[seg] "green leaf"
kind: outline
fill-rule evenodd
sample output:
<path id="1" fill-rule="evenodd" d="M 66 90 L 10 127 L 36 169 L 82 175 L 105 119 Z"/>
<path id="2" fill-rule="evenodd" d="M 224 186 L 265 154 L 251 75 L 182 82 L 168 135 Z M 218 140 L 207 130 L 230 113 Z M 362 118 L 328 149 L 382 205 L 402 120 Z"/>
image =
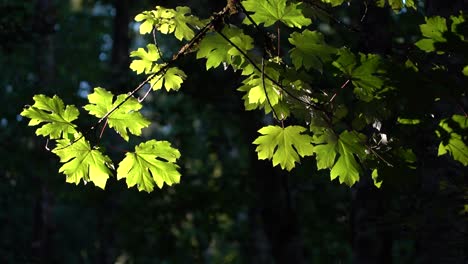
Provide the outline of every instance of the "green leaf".
<path id="1" fill-rule="evenodd" d="M 337 161 L 333 167 L 330 175 L 332 180 L 338 177 L 340 182 L 351 186 L 359 180 L 359 174 L 361 173 L 361 169 L 354 155 L 361 157 L 365 157 L 365 148 L 363 144 L 365 136 L 356 132 L 345 131 L 340 134 L 339 139 L 337 145 L 337 151 L 340 155 Z"/>
<path id="2" fill-rule="evenodd" d="M 252 143 L 258 145 L 256 149 L 258 154 L 258 158 L 262 160 L 267 159 L 273 159 L 273 166 L 280 165 L 282 169 L 286 169 L 289 171 L 295 167 L 295 162 L 299 162 L 300 158 L 298 157 L 311 156 L 313 153 L 313 147 L 311 143 L 311 137 L 300 133 L 306 131 L 306 128 L 299 126 L 289 126 L 285 128 L 277 126 L 267 126 L 260 129 L 259 133 L 263 135 L 259 137 Z"/>
<path id="3" fill-rule="evenodd" d="M 170 34 L 174 33 L 175 37 L 180 40 L 189 40 L 193 38 L 195 34 L 192 28 L 197 28 L 203 26 L 202 22 L 196 17 L 191 14 L 191 9 L 186 6 L 179 6 L 175 9 L 169 9 L 158 6 L 156 8 L 156 17 L 160 18 L 161 20 L 160 24 L 157 27 L 158 31 L 164 34 Z"/>
<path id="4" fill-rule="evenodd" d="M 337 60 L 333 62 L 333 65 L 339 69 L 350 78 L 355 88 L 354 93 L 362 100 L 368 102 L 378 97 L 378 92 L 383 88 L 384 80 L 379 76 L 382 72 L 381 67 L 382 61 L 380 56 L 373 54 L 360 54 L 359 60 L 348 50 L 345 49 L 340 51 L 340 56 Z"/>
<path id="5" fill-rule="evenodd" d="M 365 155 L 365 149 L 364 145 L 365 139 L 364 135 L 356 132 L 344 131 L 337 137 L 331 129 L 324 127 L 311 126 L 311 129 L 314 133 L 311 143 L 315 144 L 312 151 L 316 154 L 317 166 L 318 169 L 331 169 L 330 176 L 332 180 L 338 177 L 341 184 L 345 182 L 348 186 L 352 186 L 355 182 L 359 180 L 359 174 L 361 173 L 361 169 L 355 158 L 355 155 L 363 159 Z"/>
<path id="6" fill-rule="evenodd" d="M 468 76 L 468 65 L 464 67 L 462 73 L 466 76 Z"/>
<path id="7" fill-rule="evenodd" d="M 421 121 L 420 119 L 407 119 L 398 117 L 397 121 L 399 124 L 410 125 L 416 125 L 422 122 Z"/>
<path id="8" fill-rule="evenodd" d="M 22 116 L 30 118 L 29 126 L 35 126 L 44 123 L 46 123 L 36 130 L 36 135 L 48 136 L 52 139 L 65 138 L 69 134 L 73 134 L 77 132 L 75 128 L 77 126 L 70 122 L 78 118 L 79 113 L 78 109 L 72 105 L 67 105 L 65 108 L 63 101 L 56 95 L 51 98 L 44 95 L 40 94 L 34 96 L 33 99 L 36 102 L 31 106 L 27 106 L 21 113 Z"/>
<path id="9" fill-rule="evenodd" d="M 382 181 L 379 181 L 378 177 L 379 179 L 378 171 L 377 169 L 374 169 L 371 174 L 374 184 L 377 188 L 380 188 L 382 183 Z"/>
<path id="10" fill-rule="evenodd" d="M 447 154 L 451 155 L 454 159 L 460 162 L 466 167 L 468 164 L 468 148 L 466 144 L 465 145 L 468 126 L 468 118 L 464 116 L 458 115 L 454 115 L 449 119 L 443 119 L 439 124 L 441 131 L 435 131 L 439 138 L 445 139 L 439 144 L 438 153 L 439 156 Z M 458 131 L 456 131 L 450 126 L 454 123 L 458 127 Z M 457 133 L 461 128 L 462 134 L 461 135 Z"/>
<path id="11" fill-rule="evenodd" d="M 248 12 L 253 12 L 252 18 L 258 25 L 263 23 L 265 27 L 269 27 L 277 22 L 281 22 L 290 27 L 296 27 L 300 28 L 303 26 L 307 26 L 311 24 L 311 20 L 307 18 L 302 14 L 302 10 L 301 3 L 293 3 L 287 4 L 285 0 L 247 0 L 242 2 L 243 5 Z M 243 22 L 246 24 L 250 24 L 250 22 L 246 17 Z"/>
<path id="12" fill-rule="evenodd" d="M 140 48 L 136 51 L 132 51 L 130 54 L 130 57 L 137 57 L 141 59 L 134 59 L 130 65 L 130 69 L 131 69 L 139 74 L 143 73 L 143 72 L 147 74 L 151 72 L 153 68 L 153 63 L 160 59 L 159 53 L 156 46 L 153 44 L 148 44 L 147 47 L 148 51 L 146 51 L 142 48 Z"/>
<path id="13" fill-rule="evenodd" d="M 126 153 L 125 157 L 119 164 L 117 171 L 117 177 L 119 180 L 126 177 L 126 182 L 129 188 L 136 185 L 140 191 L 152 192 L 155 184 L 160 188 L 162 188 L 165 182 L 169 186 L 180 181 L 180 173 L 176 170 L 179 168 L 175 163 L 180 156 L 180 152 L 176 149 L 172 148 L 169 142 L 163 141 L 150 140 L 146 142 L 142 143 L 135 147 L 135 152 L 130 152 Z"/>
<path id="14" fill-rule="evenodd" d="M 187 77 L 185 73 L 183 71 L 176 67 L 173 67 L 169 68 L 162 74 L 157 75 L 153 77 L 150 81 L 150 85 L 151 85 L 153 90 L 158 90 L 162 88 L 164 86 L 167 91 L 180 89 L 181 85 L 186 78 Z M 158 72 L 161 66 L 163 65 L 159 65 L 153 69 L 154 72 Z"/>
<path id="15" fill-rule="evenodd" d="M 342 4 L 342 3 L 346 1 L 347 0 L 321 0 L 322 2 L 330 4 L 333 6 L 337 6 Z"/>
<path id="16" fill-rule="evenodd" d="M 243 85 L 237 89 L 246 93 L 243 98 L 245 103 L 246 109 L 249 110 L 260 108 L 264 108 L 266 113 L 269 113 L 271 110 L 270 103 L 274 108 L 280 101 L 281 97 L 280 88 L 270 80 L 263 76 L 263 79 L 261 73 L 253 73 L 241 83 L 243 83 Z M 279 73 L 274 69 L 270 67 L 265 67 L 265 74 L 271 77 L 275 81 L 279 79 Z"/>
<path id="17" fill-rule="evenodd" d="M 448 30 L 446 20 L 445 18 L 437 16 L 433 17 L 426 18 L 426 23 L 421 25 L 420 24 L 420 29 L 424 38 L 415 43 L 416 46 L 422 50 L 427 52 L 431 52 L 435 50 L 434 43 L 437 42 L 446 42 L 446 38 L 442 35 Z"/>
<path id="18" fill-rule="evenodd" d="M 199 48 L 196 55 L 197 59 L 203 58 L 207 58 L 206 69 L 215 68 L 224 62 L 231 65 L 235 62 L 237 64 L 232 66 L 236 67 L 246 60 L 245 59 L 238 50 L 217 33 L 208 34 L 199 44 Z M 222 33 L 232 42 L 243 51 L 246 52 L 254 48 L 253 39 L 249 36 L 243 33 L 242 29 L 227 26 L 222 29 Z"/>
<path id="19" fill-rule="evenodd" d="M 142 106 L 137 99 L 131 97 L 107 117 L 107 122 L 111 128 L 112 128 L 118 133 L 128 142 L 129 138 L 127 131 L 135 135 L 141 135 L 142 128 L 149 126 L 150 122 L 142 116 L 142 114 L 137 110 L 140 110 Z M 102 88 L 97 87 L 92 94 L 89 94 L 88 97 L 90 104 L 88 104 L 84 107 L 90 114 L 100 118 L 104 117 L 107 113 L 123 102 L 127 98 L 126 94 L 118 95 L 114 102 L 112 93 Z"/>
<path id="20" fill-rule="evenodd" d="M 59 171 L 66 175 L 66 182 L 78 184 L 83 179 L 85 183 L 92 181 L 97 187 L 104 189 L 108 178 L 112 175 L 110 168 L 113 168 L 112 162 L 109 157 L 105 155 L 97 148 L 91 148 L 90 144 L 85 138 L 78 134 L 74 136 L 79 139 L 75 142 L 71 142 L 67 139 L 63 139 L 57 140 L 57 147 L 51 151 L 60 157 L 60 163 L 64 163 L 61 167 Z"/>
<path id="21" fill-rule="evenodd" d="M 291 49 L 290 53 L 292 61 L 296 69 L 298 69 L 303 66 L 304 68 L 308 70 L 311 68 L 315 69 L 321 72 L 323 68 L 323 63 L 329 62 L 331 60 L 331 56 L 336 52 L 334 48 L 327 45 L 324 41 L 323 35 L 319 32 L 306 29 L 301 33 L 296 32 L 292 33 L 289 39 L 290 43 L 296 47 Z"/>
<path id="22" fill-rule="evenodd" d="M 414 0 L 378 0 L 377 3 L 378 6 L 383 7 L 384 7 L 386 2 L 387 2 L 394 11 L 398 11 L 405 7 L 405 6 L 408 7 L 415 9 L 416 9 L 416 6 Z"/>
<path id="23" fill-rule="evenodd" d="M 139 28 L 140 32 L 142 35 L 150 33 L 153 29 L 153 27 L 159 24 L 159 20 L 156 16 L 156 12 L 154 11 L 144 11 L 136 16 L 134 20 L 138 22 L 144 21 L 142 22 Z"/>

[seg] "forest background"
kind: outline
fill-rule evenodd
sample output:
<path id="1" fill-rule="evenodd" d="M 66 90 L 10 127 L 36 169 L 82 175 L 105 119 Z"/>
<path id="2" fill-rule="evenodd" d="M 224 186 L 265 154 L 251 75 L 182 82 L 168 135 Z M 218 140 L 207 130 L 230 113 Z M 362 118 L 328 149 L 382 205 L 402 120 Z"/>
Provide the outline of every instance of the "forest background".
<path id="1" fill-rule="evenodd" d="M 24 1 L 2 0 L 0 8 L 1 87 L 0 138 L 0 205 L 0 263 L 457 263 L 466 262 L 466 195 L 466 168 L 448 159 L 427 166 L 424 175 L 395 175 L 394 183 L 379 189 L 365 180 L 350 188 L 336 180 L 330 181 L 328 171 L 318 170 L 314 158 L 304 158 L 296 169 L 288 172 L 272 167 L 271 162 L 258 160 L 253 142 L 260 127 L 273 122 L 258 111 L 245 111 L 240 92 L 236 91 L 241 81 L 239 74 L 222 68 L 206 71 L 204 61 L 185 57 L 176 62 L 188 75 L 180 92 L 150 94 L 145 101 L 144 114 L 155 123 L 144 131 L 143 137 L 169 140 L 181 150 L 181 183 L 146 193 L 125 186 L 124 182 L 110 179 L 104 191 L 89 184 L 72 185 L 64 182 L 64 176 L 58 173 L 59 161 L 47 148 L 47 141 L 35 136 L 26 119 L 19 114 L 35 94 L 60 95 L 68 104 L 83 105 L 87 94 L 96 86 L 108 87 L 115 93 L 127 93 L 141 81 L 130 69 L 130 52 L 152 41 L 140 35 L 134 16 L 157 5 L 167 7 L 187 5 L 200 17 L 208 17 L 225 6 L 225 1 L 101 1 L 81 0 L 59 1 L 46 0 Z M 380 9 L 364 1 L 355 1 L 336 7 L 321 4 L 322 14 L 314 20 L 314 27 L 324 31 L 331 42 L 347 41 L 352 46 L 362 44 L 362 38 L 371 36 L 369 51 L 384 54 L 410 48 L 421 36 L 419 25 L 425 23 L 424 16 L 457 15 L 468 5 L 464 0 L 454 1 L 450 6 L 439 0 L 420 1 L 417 9 L 405 8 L 396 12 L 390 8 Z M 106 131 L 103 138 L 111 152 L 122 153 L 126 148 L 114 134 Z M 170 53 L 179 50 L 181 44 L 170 37 L 158 36 L 161 49 Z M 466 99 L 461 99 L 461 112 L 466 111 Z M 443 169 L 436 175 L 431 174 L 431 169 Z M 418 152 L 425 152 L 421 142 Z M 392 40 L 382 44 L 379 40 Z"/>

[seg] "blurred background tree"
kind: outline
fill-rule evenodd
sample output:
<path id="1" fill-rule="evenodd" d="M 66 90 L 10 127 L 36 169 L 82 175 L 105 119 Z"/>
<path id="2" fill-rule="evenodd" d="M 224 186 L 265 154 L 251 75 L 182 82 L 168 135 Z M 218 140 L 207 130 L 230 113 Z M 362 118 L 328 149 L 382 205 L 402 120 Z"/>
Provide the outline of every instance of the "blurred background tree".
<path id="1" fill-rule="evenodd" d="M 257 135 L 257 128 L 271 121 L 254 112 L 245 112 L 240 94 L 235 91 L 240 82 L 238 74 L 218 69 L 206 72 L 203 62 L 184 57 L 178 64 L 188 75 L 179 94 L 156 93 L 147 97 L 144 112 L 155 124 L 144 132 L 144 137 L 171 140 L 183 154 L 181 162 L 182 183 L 146 194 L 126 187 L 123 181 L 110 180 L 105 191 L 90 186 L 65 184 L 63 175 L 57 173 L 58 160 L 46 150 L 48 142 L 37 138 L 19 114 L 24 106 L 35 93 L 60 94 L 67 104 L 82 105 L 83 100 L 94 86 L 103 86 L 115 92 L 124 93 L 132 89 L 139 80 L 128 68 L 130 51 L 148 41 L 137 34 L 138 26 L 133 20 L 135 15 L 156 5 L 171 7 L 188 4 L 198 16 L 207 17 L 225 5 L 224 1 L 139 1 L 121 0 L 109 1 L 75 0 L 66 1 L 38 0 L 19 1 L 0 0 L 0 43 L 1 55 L 0 102 L 2 106 L 0 117 L 0 204 L 0 263 L 427 263 L 448 255 L 455 264 L 464 259 L 463 244 L 463 220 L 454 212 L 459 204 L 459 190 L 449 189 L 458 184 L 466 185 L 466 180 L 460 180 L 460 169 L 453 173 L 455 183 L 442 182 L 447 188 L 440 192 L 441 181 L 428 173 L 423 177 L 409 175 L 404 184 L 377 190 L 365 180 L 351 189 L 334 181 L 330 183 L 327 173 L 318 172 L 313 158 L 304 159 L 301 167 L 289 174 L 273 168 L 269 162 L 258 160 L 251 143 Z M 327 17 L 325 13 L 316 27 L 326 33 L 331 43 L 348 42 L 351 48 L 359 47 L 363 51 L 384 54 L 396 52 L 420 35 L 418 25 L 424 22 L 424 15 L 451 15 L 466 6 L 466 1 L 457 1 L 451 8 L 437 8 L 443 1 L 426 1 L 418 11 L 406 10 L 394 14 L 390 9 L 373 10 L 374 6 L 364 1 L 353 1 L 351 5 L 334 10 L 335 17 Z M 127 148 L 109 131 L 104 131 L 111 155 L 121 158 Z M 177 51 L 180 45 L 163 36 L 158 36 L 162 50 Z M 360 33 L 338 24 L 340 20 L 363 28 Z M 391 28 L 398 28 L 398 34 L 392 34 Z M 420 142 L 419 148 L 423 152 L 425 142 Z M 432 165 L 440 167 L 450 163 Z"/>

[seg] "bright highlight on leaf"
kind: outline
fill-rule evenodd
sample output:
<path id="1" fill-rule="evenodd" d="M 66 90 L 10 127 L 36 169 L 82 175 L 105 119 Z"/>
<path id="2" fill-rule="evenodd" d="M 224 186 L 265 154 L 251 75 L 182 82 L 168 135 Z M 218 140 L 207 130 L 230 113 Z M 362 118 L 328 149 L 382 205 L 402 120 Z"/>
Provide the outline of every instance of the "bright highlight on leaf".
<path id="1" fill-rule="evenodd" d="M 61 163 L 64 163 L 59 171 L 66 175 L 66 182 L 78 184 L 83 179 L 85 183 L 92 181 L 97 187 L 104 189 L 108 178 L 112 175 L 110 168 L 113 168 L 112 162 L 109 157 L 105 155 L 97 148 L 91 148 L 90 143 L 78 134 L 74 136 L 80 139 L 72 143 L 66 139 L 57 140 L 57 147 L 52 152 L 59 156 Z"/>
<path id="2" fill-rule="evenodd" d="M 306 29 L 301 33 L 296 32 L 292 33 L 289 39 L 290 43 L 296 47 L 291 49 L 290 53 L 292 61 L 296 69 L 303 67 L 307 70 L 311 68 L 315 69 L 321 72 L 323 67 L 323 63 L 329 62 L 331 60 L 331 56 L 336 52 L 334 48 L 327 45 L 324 41 L 323 35 L 319 32 Z"/>
<path id="3" fill-rule="evenodd" d="M 30 118 L 29 126 L 36 126 L 42 123 L 46 123 L 36 130 L 36 135 L 48 136 L 52 139 L 66 138 L 68 134 L 73 134 L 77 132 L 75 128 L 77 126 L 70 122 L 78 118 L 79 113 L 78 109 L 72 105 L 67 105 L 65 108 L 63 101 L 57 96 L 50 97 L 40 94 L 33 97 L 35 103 L 31 106 L 27 106 L 21 113 L 22 116 Z"/>
<path id="4" fill-rule="evenodd" d="M 140 191 L 152 192 L 155 184 L 160 188 L 162 188 L 165 182 L 169 186 L 180 181 L 180 173 L 176 170 L 179 168 L 175 163 L 180 156 L 180 152 L 176 149 L 172 148 L 168 141 L 161 141 L 151 140 L 140 144 L 135 148 L 135 152 L 130 152 L 126 154 L 124 159 L 119 164 L 117 171 L 117 178 L 119 179 L 126 178 L 126 182 L 129 188 L 136 185 Z"/>
<path id="5" fill-rule="evenodd" d="M 160 56 L 156 46 L 153 44 L 148 44 L 147 47 L 148 52 L 147 50 L 146 52 L 143 48 L 139 48 L 138 50 L 130 52 L 130 57 L 138 57 L 141 59 L 134 59 L 130 65 L 130 68 L 138 74 L 140 74 L 144 72 L 146 74 L 150 73 L 153 69 L 153 63 L 160 59 Z"/>
<path id="6" fill-rule="evenodd" d="M 140 110 L 142 106 L 137 99 L 131 97 L 107 117 L 107 124 L 118 133 L 127 141 L 129 140 L 128 132 L 135 135 L 141 135 L 141 130 L 144 128 L 149 126 L 150 122 L 142 116 L 142 114 L 137 110 Z M 104 117 L 108 112 L 112 110 L 126 99 L 127 95 L 125 94 L 118 95 L 114 102 L 114 95 L 110 92 L 97 86 L 92 94 L 89 94 L 88 97 L 90 104 L 88 104 L 84 107 L 90 114 L 100 118 Z"/>
<path id="7" fill-rule="evenodd" d="M 285 169 L 289 171 L 295 167 L 295 163 L 300 161 L 300 157 L 311 156 L 313 153 L 313 147 L 311 143 L 312 138 L 308 135 L 302 134 L 307 129 L 301 126 L 289 126 L 284 128 L 277 126 L 267 126 L 260 129 L 259 133 L 263 135 L 259 137 L 252 143 L 258 145 L 256 149 L 259 159 L 263 160 L 268 159 L 273 159 L 273 166 L 280 165 L 282 169 Z"/>
<path id="8" fill-rule="evenodd" d="M 448 30 L 446 22 L 446 19 L 438 16 L 426 18 L 426 23 L 419 26 L 422 34 L 425 38 L 418 41 L 415 45 L 426 52 L 430 52 L 435 51 L 434 43 L 439 42 L 446 42 L 446 38 L 442 35 Z"/>
<path id="9" fill-rule="evenodd" d="M 305 17 L 302 13 L 301 3 L 291 3 L 287 4 L 285 0 L 247 0 L 242 2 L 243 5 L 248 12 L 252 12 L 255 13 L 251 15 L 252 19 L 258 24 L 262 24 L 263 23 L 265 27 L 269 27 L 277 22 L 281 22 L 290 27 L 295 27 L 300 28 L 303 26 L 307 26 L 311 24 L 311 20 Z M 244 21 L 245 24 L 250 24 L 249 18 L 245 18 Z"/>
<path id="10" fill-rule="evenodd" d="M 443 119 L 439 124 L 440 130 L 435 132 L 442 140 L 439 145 L 438 152 L 439 156 L 447 154 L 451 155 L 454 159 L 460 162 L 467 167 L 468 163 L 468 148 L 465 142 L 467 142 L 468 118 L 464 116 L 458 115 L 454 115 L 449 119 Z M 453 126 L 458 127 L 455 130 Z M 460 134 L 456 133 L 458 132 L 463 132 Z"/>

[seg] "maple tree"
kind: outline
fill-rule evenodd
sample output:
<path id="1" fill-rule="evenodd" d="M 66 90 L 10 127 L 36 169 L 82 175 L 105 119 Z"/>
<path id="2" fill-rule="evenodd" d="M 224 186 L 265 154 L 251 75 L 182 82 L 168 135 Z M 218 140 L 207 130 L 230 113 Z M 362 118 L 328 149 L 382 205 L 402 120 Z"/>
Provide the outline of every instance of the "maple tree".
<path id="1" fill-rule="evenodd" d="M 153 33 L 172 35 L 181 42 L 181 47 L 176 53 L 163 56 L 157 43 L 151 43 L 130 53 L 132 60 L 130 69 L 146 78 L 132 92 L 115 96 L 99 86 L 88 97 L 89 104 L 83 108 L 99 120 L 90 128 L 80 128 L 74 122 L 80 114 L 75 106 L 65 105 L 58 96 L 35 95 L 34 104 L 25 108 L 21 114 L 31 119 L 29 126 L 42 125 L 35 133 L 56 141 L 53 151 L 63 164 L 60 169 L 67 177 L 67 182 L 79 183 L 82 179 L 104 189 L 108 178 L 116 173 L 118 179 L 126 178 L 128 188 L 136 185 L 139 190 L 151 192 L 156 184 L 160 189 L 164 183 L 170 185 L 181 181 L 176 162 L 181 154 L 166 141 L 148 140 L 137 145 L 134 152 L 128 152 L 116 168 L 100 146 L 91 144 L 90 130 L 112 128 L 128 142 L 131 135 L 138 136 L 151 124 L 140 112 L 144 98 L 152 91 L 159 91 L 164 87 L 167 91 L 179 91 L 188 75 L 175 65 L 180 57 L 196 52 L 195 58 L 206 60 L 206 70 L 221 67 L 237 71 L 243 79 L 238 89 L 242 94 L 246 110 L 262 109 L 277 123 L 259 129 L 260 136 L 254 141 L 259 159 L 270 159 L 274 165 L 290 171 L 306 156 L 315 156 L 317 168 L 330 170 L 330 178 L 352 187 L 364 175 L 371 175 L 377 188 L 386 183 L 384 174 L 392 174 L 395 167 L 414 170 L 418 158 L 412 149 L 407 136 L 392 132 L 391 127 L 422 126 L 437 121 L 438 127 L 432 131 L 440 140 L 438 156 L 447 155 L 466 166 L 468 162 L 466 139 L 468 118 L 455 108 L 437 117 L 427 111 L 435 103 L 465 97 L 465 90 L 459 86 L 452 87 L 449 95 L 433 89 L 425 98 L 419 98 L 427 108 L 413 111 L 415 102 L 409 97 L 404 101 L 397 101 L 398 97 L 407 92 L 407 86 L 402 83 L 402 71 L 417 79 L 427 79 L 430 75 L 447 73 L 449 69 L 457 71 L 463 79 L 468 73 L 467 61 L 453 65 L 443 62 L 431 68 L 423 67 L 424 59 L 408 57 L 404 60 L 348 49 L 345 44 L 329 44 L 323 32 L 309 27 L 322 7 L 309 1 L 300 2 L 282 0 L 240 1 L 229 1 L 225 8 L 207 19 L 201 19 L 192 14 L 189 7 L 166 8 L 158 6 L 153 10 L 143 12 L 135 17 L 142 35 Z M 421 38 L 412 44 L 420 52 L 435 56 L 447 53 L 465 55 L 467 43 L 465 38 L 466 16 L 461 14 L 447 19 L 440 17 L 430 17 L 420 26 Z M 417 8 L 413 1 L 382 1 L 376 2 L 382 9 L 389 6 L 396 11 L 406 8 Z M 343 0 L 323 0 L 335 7 L 344 4 Z M 242 15 L 242 23 L 230 22 L 229 17 Z M 149 90 L 139 99 L 133 97 L 144 88 Z M 322 87 L 324 79 L 328 85 Z"/>

